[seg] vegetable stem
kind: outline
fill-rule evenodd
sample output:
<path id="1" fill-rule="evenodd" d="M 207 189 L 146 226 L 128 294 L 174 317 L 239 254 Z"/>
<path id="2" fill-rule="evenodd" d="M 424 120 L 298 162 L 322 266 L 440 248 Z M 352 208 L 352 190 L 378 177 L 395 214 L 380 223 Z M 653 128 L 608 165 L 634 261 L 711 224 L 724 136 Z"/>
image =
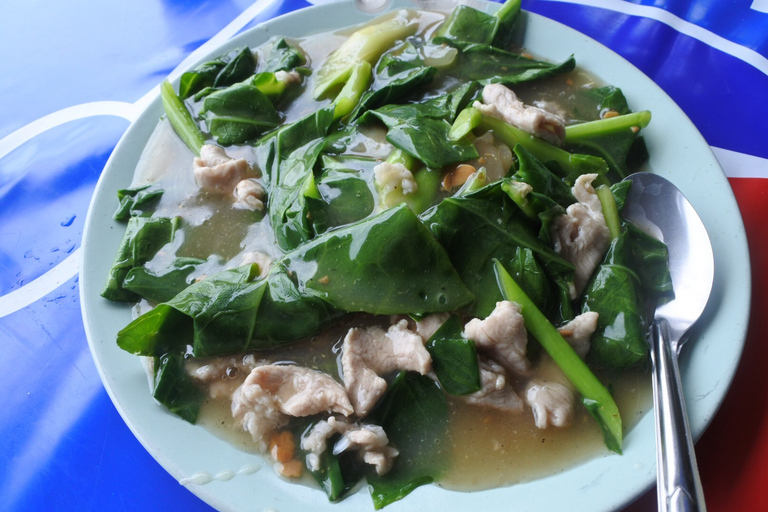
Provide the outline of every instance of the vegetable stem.
<path id="1" fill-rule="evenodd" d="M 566 175 L 592 173 L 603 175 L 608 171 L 607 165 L 603 159 L 588 155 L 574 154 L 551 144 L 505 122 L 505 121 L 483 114 L 479 127 L 484 129 L 493 131 L 494 135 L 511 148 L 518 144 L 524 147 L 542 162 L 555 162 Z"/>
<path id="2" fill-rule="evenodd" d="M 334 102 L 334 119 L 339 119 L 343 118 L 352 112 L 359 102 L 363 94 L 367 90 L 372 78 L 372 69 L 371 64 L 364 60 L 356 64 L 351 73 L 349 78 L 336 98 Z"/>
<path id="3" fill-rule="evenodd" d="M 572 125 L 566 127 L 566 134 L 564 142 L 567 144 L 577 142 L 581 139 L 585 138 L 611 134 L 623 130 L 632 129 L 636 127 L 639 129 L 645 128 L 650 122 L 652 114 L 648 111 L 641 111 L 609 118 Z"/>
<path id="4" fill-rule="evenodd" d="M 205 144 L 205 137 L 193 119 L 189 111 L 186 107 L 181 99 L 175 93 L 171 84 L 166 80 L 160 85 L 162 102 L 167 116 L 177 134 L 195 155 L 199 156 L 201 147 Z"/>
<path id="5" fill-rule="evenodd" d="M 585 405 L 598 422 L 603 432 L 606 446 L 614 452 L 621 453 L 622 437 L 622 421 L 617 407 L 611 395 L 608 391 L 544 315 L 509 274 L 498 260 L 494 260 L 494 268 L 498 284 L 505 299 L 516 303 L 520 306 L 526 328 L 536 339 L 558 365 L 582 396 Z"/>
<path id="6" fill-rule="evenodd" d="M 603 215 L 610 233 L 611 239 L 614 240 L 620 236 L 621 232 L 621 221 L 615 199 L 609 186 L 605 185 L 601 185 L 595 189 L 601 203 Z"/>

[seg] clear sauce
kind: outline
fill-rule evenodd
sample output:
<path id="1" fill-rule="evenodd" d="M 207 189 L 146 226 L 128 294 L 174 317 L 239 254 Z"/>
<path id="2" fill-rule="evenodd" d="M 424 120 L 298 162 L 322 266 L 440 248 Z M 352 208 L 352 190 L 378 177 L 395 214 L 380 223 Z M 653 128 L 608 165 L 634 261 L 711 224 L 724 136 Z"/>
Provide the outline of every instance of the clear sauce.
<path id="1" fill-rule="evenodd" d="M 459 398 L 450 397 L 450 428 L 444 446 L 450 447 L 452 461 L 447 473 L 438 485 L 456 490 L 471 491 L 515 484 L 560 472 L 592 458 L 609 455 L 597 424 L 577 402 L 575 421 L 570 428 L 541 430 L 535 427 L 530 409 L 512 414 L 468 405 Z M 159 125 L 147 146 L 137 168 L 133 186 L 154 183 L 166 190 L 155 213 L 159 217 L 183 216 L 182 230 L 171 248 L 167 246 L 148 266 L 162 267 L 175 255 L 208 259 L 210 264 L 200 273 L 211 273 L 234 266 L 246 252 L 258 250 L 276 259 L 282 252 L 275 245 L 268 219 L 263 213 L 233 208 L 230 199 L 210 196 L 197 188 L 192 171 L 193 155 L 175 135 L 165 119 Z M 274 362 L 290 362 L 324 371 L 338 378 L 338 345 L 352 321 L 347 321 L 311 339 L 256 356 Z M 242 373 L 215 383 L 215 391 L 222 396 L 205 400 L 197 423 L 243 451 L 257 453 L 260 449 L 233 419 L 230 410 L 230 394 L 246 378 Z M 649 375 L 635 370 L 610 381 L 627 432 L 652 407 Z M 574 110 L 575 91 L 594 82 L 587 74 L 577 71 L 533 85 L 521 86 L 515 90 L 526 103 L 541 101 L 554 102 Z M 344 38 L 342 34 L 319 34 L 298 42 L 308 55 L 310 64 L 318 65 Z M 323 105 L 311 99 L 312 80 L 310 76 L 303 91 L 284 113 L 285 122 L 291 122 Z M 377 135 L 362 138 L 357 148 L 384 158 L 392 148 Z M 537 375 L 561 381 L 565 378 L 546 355 L 536 361 Z M 431 32 L 443 18 L 442 13 L 419 14 L 420 33 Z M 228 155 L 254 161 L 252 148 L 247 147 L 227 148 Z M 522 379 L 515 387 L 520 394 L 525 383 Z"/>

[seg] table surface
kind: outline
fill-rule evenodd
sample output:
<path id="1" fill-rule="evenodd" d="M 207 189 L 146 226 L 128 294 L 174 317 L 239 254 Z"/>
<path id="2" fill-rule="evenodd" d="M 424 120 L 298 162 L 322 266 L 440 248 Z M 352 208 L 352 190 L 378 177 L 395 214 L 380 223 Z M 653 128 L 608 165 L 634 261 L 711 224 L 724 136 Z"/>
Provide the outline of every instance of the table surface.
<path id="1" fill-rule="evenodd" d="M 90 355 L 81 318 L 78 283 L 81 238 L 87 209 L 97 180 L 113 148 L 162 79 L 192 62 L 199 52 L 267 19 L 311 5 L 301 0 L 139 0 L 130 2 L 5 0 L 0 30 L 0 233 L 0 511 L 212 510 L 161 468 L 132 435 L 107 396 Z M 524 0 L 522 7 L 571 26 L 616 51 L 648 75 L 678 103 L 702 133 L 724 169 L 739 204 L 749 240 L 753 277 L 751 322 L 741 363 L 726 400 L 696 447 L 709 511 L 768 510 L 768 353 L 759 329 L 761 316 L 768 315 L 768 275 L 763 265 L 768 255 L 768 232 L 763 221 L 768 213 L 768 137 L 764 126 L 768 115 L 768 0 L 571 0 Z M 635 512 L 657 509 L 653 488 L 625 510 Z"/>

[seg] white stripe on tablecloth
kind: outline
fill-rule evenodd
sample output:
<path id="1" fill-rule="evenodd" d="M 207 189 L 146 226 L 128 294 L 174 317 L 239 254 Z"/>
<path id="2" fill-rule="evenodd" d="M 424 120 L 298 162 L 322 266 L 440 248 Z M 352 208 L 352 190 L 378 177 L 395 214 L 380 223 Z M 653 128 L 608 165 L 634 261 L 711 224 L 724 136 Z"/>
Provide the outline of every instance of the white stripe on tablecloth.
<path id="1" fill-rule="evenodd" d="M 761 178 L 768 179 L 768 159 L 737 152 L 712 146 L 712 150 L 728 178 Z"/>

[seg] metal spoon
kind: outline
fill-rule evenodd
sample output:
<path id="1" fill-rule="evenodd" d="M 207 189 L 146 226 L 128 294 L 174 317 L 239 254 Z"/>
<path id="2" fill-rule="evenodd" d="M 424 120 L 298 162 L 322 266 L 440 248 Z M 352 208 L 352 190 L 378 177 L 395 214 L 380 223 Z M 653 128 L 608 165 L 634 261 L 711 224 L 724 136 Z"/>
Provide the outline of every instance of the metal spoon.
<path id="1" fill-rule="evenodd" d="M 657 460 L 657 492 L 660 512 L 699 511 L 706 510 L 684 398 L 677 359 L 687 331 L 700 316 L 708 300 L 713 283 L 714 265 L 712 246 L 703 223 L 689 202 L 673 184 L 660 176 L 648 173 L 636 173 L 627 178 L 632 184 L 622 215 L 628 220 L 667 245 L 669 253 L 669 267 L 673 284 L 674 298 L 656 308 L 652 328 L 651 353 L 656 430 Z"/>

